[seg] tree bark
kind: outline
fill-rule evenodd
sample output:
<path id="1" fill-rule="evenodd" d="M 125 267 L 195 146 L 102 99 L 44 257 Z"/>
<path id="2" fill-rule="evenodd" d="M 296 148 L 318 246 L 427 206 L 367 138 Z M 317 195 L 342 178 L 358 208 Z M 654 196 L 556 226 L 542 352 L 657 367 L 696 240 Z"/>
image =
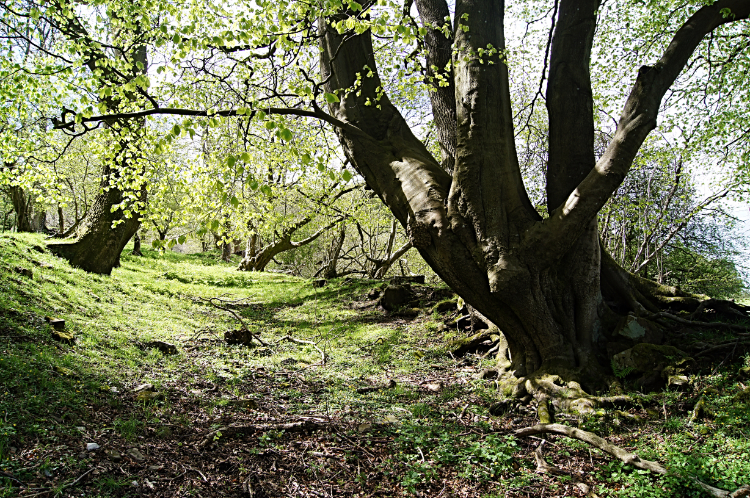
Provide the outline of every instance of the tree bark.
<path id="1" fill-rule="evenodd" d="M 346 225 L 342 225 L 339 235 L 334 239 L 328 260 L 323 273 L 323 278 L 328 279 L 334 278 L 338 276 L 337 269 L 339 257 L 346 237 Z"/>
<path id="2" fill-rule="evenodd" d="M 143 256 L 141 249 L 141 239 L 138 231 L 136 231 L 133 237 L 133 244 L 132 255 L 137 256 Z"/>
<path id="3" fill-rule="evenodd" d="M 412 243 L 437 274 L 473 307 L 499 327 L 507 339 L 511 358 L 509 371 L 527 387 L 555 384 L 549 376 L 592 391 L 603 387 L 609 362 L 606 353 L 613 314 L 602 298 L 602 256 L 597 231 L 596 214 L 621 183 L 645 137 L 654 128 L 660 101 L 703 37 L 720 24 L 747 17 L 750 5 L 747 0 L 724 0 L 698 10 L 677 33 L 660 61 L 653 67 L 642 67 L 624 109 L 614 138 L 598 162 L 594 160 L 592 100 L 589 61 L 599 1 L 561 0 L 552 44 L 548 93 L 550 148 L 547 182 L 549 218 L 543 220 L 531 204 L 522 181 L 515 146 L 507 68 L 504 61 L 504 2 L 495 0 L 456 0 L 453 52 L 456 117 L 455 163 L 450 176 L 416 138 L 385 93 L 378 74 L 370 32 L 340 34 L 321 19 L 321 76 L 328 92 L 339 94 L 340 102 L 329 104 L 328 110 L 340 123 L 337 132 L 347 158 L 408 232 Z M 607 278 L 626 280 L 623 285 L 609 287 L 620 294 L 635 282 L 608 267 Z M 440 53 L 440 39 L 425 37 L 429 53 Z M 623 310 L 638 309 L 638 296 L 633 291 Z M 735 18 L 722 16 L 722 9 L 731 8 Z M 429 20 L 427 9 L 419 8 L 425 22 Z M 437 122 L 442 114 L 440 105 L 434 111 Z M 366 104 L 377 97 L 378 106 Z"/>
<path id="4" fill-rule="evenodd" d="M 65 231 L 65 223 L 64 212 L 62 206 L 58 204 L 58 234 L 63 234 Z"/>
<path id="5" fill-rule="evenodd" d="M 446 0 L 416 0 L 416 4 L 421 20 L 428 30 L 425 36 L 427 49 L 426 66 L 426 77 L 430 90 L 430 96 L 434 120 L 441 152 L 441 166 L 451 175 L 455 163 L 456 143 L 456 107 L 452 60 L 452 39 L 444 33 L 444 29 L 452 33 L 449 10 Z"/>
<path id="6" fill-rule="evenodd" d="M 9 188 L 11 201 L 13 205 L 16 215 L 16 228 L 18 232 L 32 232 L 33 230 L 31 222 L 31 209 L 32 205 L 30 196 L 26 195 L 22 187 L 18 186 L 12 186 Z"/>
<path id="7" fill-rule="evenodd" d="M 113 206 L 122 204 L 127 194 L 115 186 L 109 186 L 110 180 L 114 182 L 120 175 L 120 169 L 127 169 L 129 161 L 123 159 L 121 166 L 109 165 L 104 166 L 101 190 L 78 229 L 78 235 L 73 239 L 65 239 L 47 244 L 48 248 L 55 254 L 68 260 L 72 266 L 94 273 L 109 275 L 114 267 L 119 267 L 121 251 L 141 226 L 137 214 L 129 217 L 124 216 L 122 210 L 112 210 Z M 127 140 L 123 145 L 125 151 L 131 144 Z M 143 188 L 138 194 L 142 198 L 146 195 Z"/>
<path id="8" fill-rule="evenodd" d="M 237 269 L 241 271 L 264 271 L 268 264 L 279 254 L 311 243 L 317 239 L 318 237 L 344 219 L 345 218 L 339 218 L 320 229 L 310 236 L 299 241 L 292 241 L 292 238 L 297 231 L 308 224 L 312 221 L 312 217 L 308 216 L 294 225 L 288 228 L 279 236 L 270 243 L 258 251 L 253 256 L 249 250 L 243 259 L 240 263 Z"/>

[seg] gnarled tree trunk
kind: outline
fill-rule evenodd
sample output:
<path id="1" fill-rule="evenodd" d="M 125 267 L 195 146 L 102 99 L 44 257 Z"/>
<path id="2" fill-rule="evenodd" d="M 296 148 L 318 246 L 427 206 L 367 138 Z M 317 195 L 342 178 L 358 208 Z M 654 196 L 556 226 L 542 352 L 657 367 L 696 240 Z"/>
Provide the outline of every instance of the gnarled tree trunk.
<path id="1" fill-rule="evenodd" d="M 593 105 L 589 66 L 599 0 L 561 0 L 551 49 L 547 104 L 549 115 L 549 159 L 547 176 L 548 218 L 543 219 L 530 203 L 522 180 L 515 147 L 507 66 L 500 54 L 504 53 L 504 2 L 493 0 L 457 0 L 454 33 L 451 43 L 455 54 L 448 81 L 455 96 L 455 120 L 449 120 L 441 107 L 451 100 L 432 95 L 440 141 L 456 145 L 452 168 L 443 168 L 416 137 L 381 88 L 370 32 L 339 34 L 326 20 L 321 21 L 321 77 L 326 83 L 326 91 L 339 94 L 340 102 L 329 104 L 329 112 L 339 121 L 337 132 L 348 159 L 407 230 L 413 244 L 438 275 L 479 312 L 500 327 L 508 342 L 511 358 L 507 368 L 524 386 L 533 387 L 549 380 L 550 373 L 570 384 L 593 390 L 603 387 L 609 363 L 605 354 L 614 315 L 602 298 L 602 257 L 597 230 L 597 213 L 624 179 L 645 137 L 654 128 L 660 101 L 703 37 L 718 25 L 749 16 L 750 1 L 726 0 L 699 9 L 678 32 L 658 64 L 642 67 L 621 116 L 615 136 L 598 162 L 594 155 Z M 447 12 L 446 0 L 415 0 L 424 22 L 432 19 L 431 12 Z M 437 59 L 444 48 L 442 38 L 425 37 L 430 58 Z M 608 288 L 622 294 L 628 291 L 611 281 Z M 734 18 L 723 17 L 723 8 L 731 8 Z M 623 308 L 638 311 L 636 299 Z M 379 106 L 367 105 L 367 100 L 377 99 Z M 496 54 L 487 53 L 487 46 L 497 48 Z"/>
<path id="2" fill-rule="evenodd" d="M 256 252 L 249 250 L 251 247 L 255 249 L 255 242 L 251 235 L 252 246 L 248 243 L 248 250 L 239 265 L 237 269 L 243 271 L 264 271 L 268 264 L 279 254 L 311 243 L 326 231 L 345 219 L 343 218 L 338 218 L 320 229 L 307 238 L 297 241 L 293 241 L 292 238 L 298 230 L 310 223 L 314 217 L 308 216 L 286 229 L 272 241 Z"/>
<path id="3" fill-rule="evenodd" d="M 116 181 L 122 169 L 127 169 L 128 161 L 123 158 L 119 166 L 104 165 L 101 190 L 78 229 L 75 239 L 65 239 L 48 243 L 48 248 L 55 254 L 68 260 L 72 266 L 77 267 L 89 272 L 109 275 L 114 267 L 119 267 L 122 250 L 140 227 L 138 214 L 126 217 L 120 209 L 113 211 L 112 207 L 121 204 L 125 199 L 125 193 L 115 186 L 109 186 L 110 181 Z M 142 200 L 145 196 L 145 187 L 138 194 Z M 125 142 L 123 150 L 128 150 L 128 143 Z"/>

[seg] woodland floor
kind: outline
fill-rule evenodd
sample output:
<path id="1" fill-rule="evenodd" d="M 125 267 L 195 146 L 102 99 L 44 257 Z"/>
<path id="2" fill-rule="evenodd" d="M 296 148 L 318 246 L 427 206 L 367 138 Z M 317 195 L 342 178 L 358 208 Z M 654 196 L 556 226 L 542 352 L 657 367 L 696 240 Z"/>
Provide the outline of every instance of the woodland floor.
<path id="1" fill-rule="evenodd" d="M 734 374 L 750 362 L 750 356 L 734 349 L 703 357 L 688 389 L 635 395 L 639 405 L 627 413 L 614 411 L 590 417 L 559 417 L 557 421 L 597 433 L 609 441 L 665 465 L 672 473 L 662 476 L 634 469 L 576 440 L 547 435 L 543 456 L 563 473 L 538 474 L 533 454 L 543 439 L 514 437 L 513 430 L 538 423 L 533 408 L 509 404 L 505 414 L 496 409 L 503 396 L 490 381 L 475 378 L 492 361 L 474 353 L 454 359 L 445 345 L 464 333 L 439 326 L 448 317 L 435 312 L 427 302 L 416 317 L 391 314 L 369 304 L 368 294 L 383 282 L 339 279 L 316 290 L 309 281 L 280 274 L 235 272 L 233 266 L 215 262 L 215 254 L 188 256 L 147 251 L 143 258 L 127 256 L 111 277 L 84 274 L 46 252 L 40 236 L 0 234 L 0 497 L 137 496 L 164 497 L 192 496 L 315 497 L 350 496 L 495 497 L 587 496 L 605 496 L 672 497 L 703 496 L 688 475 L 728 490 L 750 482 L 750 408 L 736 395 L 750 383 Z M 269 346 L 227 346 L 222 333 L 239 327 L 232 315 L 200 300 L 218 296 L 239 302 L 229 305 Z M 53 341 L 45 316 L 64 319 L 76 338 L 74 345 Z M 700 395 L 707 401 L 708 415 L 690 424 L 689 415 Z M 156 339 L 176 344 L 178 353 L 169 356 L 145 344 Z M 327 359 L 313 345 L 277 341 L 286 335 L 316 343 Z"/>

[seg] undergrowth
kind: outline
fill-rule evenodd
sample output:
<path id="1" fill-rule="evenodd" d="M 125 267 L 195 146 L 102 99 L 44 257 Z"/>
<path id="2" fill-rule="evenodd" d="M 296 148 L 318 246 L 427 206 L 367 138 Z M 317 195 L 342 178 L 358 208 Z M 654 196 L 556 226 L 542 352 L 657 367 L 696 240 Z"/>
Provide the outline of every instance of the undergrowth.
<path id="1" fill-rule="evenodd" d="M 533 413 L 515 410 L 500 416 L 490 415 L 490 407 L 503 396 L 488 381 L 476 379 L 476 373 L 491 363 L 474 356 L 456 360 L 446 353 L 445 342 L 457 333 L 436 326 L 443 319 L 427 305 L 417 319 L 388 315 L 373 307 L 357 306 L 380 281 L 337 279 L 318 289 L 311 282 L 283 274 L 239 272 L 218 260 L 218 254 L 183 255 L 144 250 L 144 258 L 123 254 L 122 265 L 108 277 L 86 274 L 48 253 L 39 235 L 1 234 L 0 243 L 0 497 L 21 496 L 49 489 L 48 497 L 83 489 L 89 496 L 135 496 L 147 492 L 169 496 L 242 494 L 240 481 L 255 474 L 288 489 L 316 482 L 339 486 L 340 493 L 389 496 L 436 496 L 447 489 L 456 496 L 583 496 L 575 482 L 589 482 L 600 496 L 702 496 L 688 475 L 728 490 L 750 482 L 750 410 L 740 394 L 748 382 L 734 375 L 741 364 L 708 365 L 689 391 L 668 391 L 641 396 L 643 405 L 632 410 L 643 422 L 611 413 L 604 417 L 565 419 L 561 421 L 592 431 L 644 457 L 662 462 L 674 474 L 659 477 L 627 466 L 577 441 L 548 437 L 544 458 L 568 472 L 559 476 L 536 474 L 533 453 L 540 440 L 516 440 L 511 430 L 536 423 Z M 342 424 L 341 434 L 299 436 L 271 431 L 197 455 L 193 448 L 199 435 L 242 418 L 312 417 Z M 240 326 L 232 316 L 199 300 L 221 296 L 268 346 L 228 346 L 222 339 L 224 332 Z M 46 317 L 65 319 L 65 328 L 76 336 L 74 345 L 53 341 Z M 282 470 L 285 456 L 318 448 L 304 458 L 304 471 Z M 690 424 L 690 412 L 700 395 L 705 398 L 710 414 Z M 174 343 L 180 352 L 172 357 L 146 345 L 150 340 Z M 150 448 L 148 467 L 126 456 L 131 447 Z M 349 441 L 351 449 L 341 455 L 342 471 L 325 455 Z M 314 342 L 326 355 L 325 366 L 315 346 L 276 341 L 287 335 Z M 139 398 L 135 388 L 150 383 L 154 397 Z M 103 450 L 87 454 L 86 443 L 100 443 Z M 103 470 L 82 477 L 96 462 Z M 172 472 L 150 482 L 149 475 Z M 216 461 L 231 462 L 226 472 Z M 31 279 L 19 269 L 32 270 Z"/>

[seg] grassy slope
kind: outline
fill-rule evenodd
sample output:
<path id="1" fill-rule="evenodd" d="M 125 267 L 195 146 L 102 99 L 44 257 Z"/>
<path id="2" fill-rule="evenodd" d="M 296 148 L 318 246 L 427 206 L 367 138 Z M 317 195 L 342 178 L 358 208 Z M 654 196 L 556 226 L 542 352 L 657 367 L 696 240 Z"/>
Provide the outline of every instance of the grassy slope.
<path id="1" fill-rule="evenodd" d="M 571 471 L 568 476 L 542 476 L 535 474 L 532 453 L 539 441 L 513 439 L 511 429 L 534 423 L 533 414 L 522 411 L 494 418 L 487 409 L 499 396 L 490 383 L 473 379 L 488 360 L 448 358 L 442 346 L 451 335 L 437 332 L 437 316 L 424 313 L 415 320 L 390 316 L 372 308 L 356 310 L 348 304 L 361 299 L 377 282 L 336 281 L 317 290 L 307 281 L 280 274 L 240 273 L 209 256 L 147 253 L 142 259 L 124 255 L 122 266 L 109 277 L 86 274 L 43 251 L 39 235 L 0 235 L 0 473 L 0 496 L 86 492 L 87 496 L 212 496 L 240 496 L 242 482 L 249 476 L 271 495 L 325 496 L 336 495 L 435 496 L 442 491 L 457 496 L 583 495 L 573 483 L 580 480 L 595 486 L 601 496 L 701 496 L 688 479 L 679 476 L 657 477 L 636 472 L 575 441 L 556 439 L 554 447 L 546 446 L 547 460 Z M 678 473 L 688 472 L 727 489 L 750 483 L 750 415 L 747 404 L 732 400 L 743 384 L 725 374 L 739 365 L 725 366 L 697 380 L 694 392 L 667 392 L 646 397 L 639 413 L 649 421 L 635 426 L 615 413 L 603 418 L 568 420 L 639 452 L 642 457 L 660 460 Z M 286 335 L 316 342 L 327 354 L 326 366 L 316 365 L 321 356 L 313 346 L 284 342 L 264 347 L 225 346 L 220 334 L 237 326 L 229 314 L 194 300 L 224 295 L 226 299 L 246 299 L 246 305 L 234 307 L 269 344 Z M 310 416 L 335 428 L 307 434 L 286 434 L 274 431 L 221 441 L 213 450 L 198 450 L 196 446 L 209 431 L 227 423 L 296 422 Z M 77 337 L 75 346 L 52 342 L 44 316 L 62 317 Z M 687 425 L 688 410 L 702 390 L 716 416 Z M 181 352 L 173 357 L 142 346 L 153 339 L 175 343 Z M 133 387 L 151 382 L 159 394 L 155 400 L 139 401 Z M 357 388 L 384 383 L 394 378 L 397 387 L 359 394 Z M 125 455 L 134 446 L 147 456 L 142 462 Z M 18 266 L 33 270 L 32 280 L 17 273 Z M 99 451 L 85 453 L 88 441 L 103 446 Z"/>

